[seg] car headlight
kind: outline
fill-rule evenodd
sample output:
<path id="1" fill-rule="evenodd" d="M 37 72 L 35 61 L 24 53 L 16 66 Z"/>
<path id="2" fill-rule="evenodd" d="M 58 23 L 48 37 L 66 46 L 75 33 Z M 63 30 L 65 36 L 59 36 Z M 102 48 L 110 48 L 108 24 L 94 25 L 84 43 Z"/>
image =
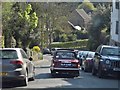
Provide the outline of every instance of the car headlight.
<path id="1" fill-rule="evenodd" d="M 106 64 L 110 64 L 110 60 L 106 60 L 105 62 Z"/>

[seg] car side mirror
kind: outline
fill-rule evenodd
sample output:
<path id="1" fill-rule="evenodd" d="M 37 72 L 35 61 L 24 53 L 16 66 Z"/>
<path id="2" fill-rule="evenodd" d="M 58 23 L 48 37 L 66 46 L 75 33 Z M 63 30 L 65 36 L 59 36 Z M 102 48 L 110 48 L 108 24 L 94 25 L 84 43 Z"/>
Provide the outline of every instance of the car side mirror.
<path id="1" fill-rule="evenodd" d="M 99 58 L 101 58 L 101 57 L 100 53 L 96 52 L 95 55 L 96 56 Z"/>
<path id="2" fill-rule="evenodd" d="M 33 58 L 30 57 L 29 60 L 32 61 L 33 61 Z"/>
<path id="3" fill-rule="evenodd" d="M 99 56 L 101 55 L 97 52 L 96 51 L 95 55 Z"/>

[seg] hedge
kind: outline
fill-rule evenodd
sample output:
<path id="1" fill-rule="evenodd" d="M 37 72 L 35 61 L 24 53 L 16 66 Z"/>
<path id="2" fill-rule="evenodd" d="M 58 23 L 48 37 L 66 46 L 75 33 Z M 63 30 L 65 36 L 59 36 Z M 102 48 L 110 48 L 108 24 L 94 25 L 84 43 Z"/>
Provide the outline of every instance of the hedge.
<path id="1" fill-rule="evenodd" d="M 81 49 L 87 49 L 87 47 L 88 39 L 81 39 L 83 40 L 72 41 L 68 42 L 64 42 L 54 43 L 51 44 L 51 48 L 68 48 Z"/>

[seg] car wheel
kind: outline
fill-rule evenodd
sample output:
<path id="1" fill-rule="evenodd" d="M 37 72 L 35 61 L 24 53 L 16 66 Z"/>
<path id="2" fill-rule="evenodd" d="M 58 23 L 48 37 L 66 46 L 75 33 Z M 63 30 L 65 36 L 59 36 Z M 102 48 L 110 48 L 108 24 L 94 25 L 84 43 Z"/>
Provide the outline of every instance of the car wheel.
<path id="1" fill-rule="evenodd" d="M 81 66 L 81 70 L 84 70 L 83 66 Z"/>
<path id="2" fill-rule="evenodd" d="M 35 72 L 33 72 L 33 76 L 30 78 L 29 79 L 30 81 L 34 81 L 35 79 Z"/>
<path id="3" fill-rule="evenodd" d="M 89 70 L 86 68 L 86 64 L 84 67 L 84 72 L 87 72 Z"/>
<path id="4" fill-rule="evenodd" d="M 97 73 L 97 71 L 93 65 L 92 71 L 92 75 L 94 75 L 94 77 Z"/>
<path id="5" fill-rule="evenodd" d="M 79 77 L 80 74 L 79 71 L 78 71 L 75 76 L 75 77 Z"/>
<path id="6" fill-rule="evenodd" d="M 23 86 L 27 86 L 28 84 L 28 73 L 26 71 L 25 78 L 22 83 Z"/>
<path id="7" fill-rule="evenodd" d="M 51 76 L 54 77 L 55 77 L 55 74 L 53 70 L 51 70 Z"/>
<path id="8" fill-rule="evenodd" d="M 98 70 L 98 77 L 100 78 L 104 78 L 104 73 L 101 69 L 100 67 Z"/>

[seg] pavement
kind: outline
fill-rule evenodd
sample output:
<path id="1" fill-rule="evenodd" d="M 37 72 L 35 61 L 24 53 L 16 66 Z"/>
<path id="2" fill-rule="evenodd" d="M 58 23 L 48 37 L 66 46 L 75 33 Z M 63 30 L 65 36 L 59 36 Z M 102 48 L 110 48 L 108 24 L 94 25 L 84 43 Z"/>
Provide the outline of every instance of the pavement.
<path id="1" fill-rule="evenodd" d="M 42 59 L 44 60 L 34 60 L 33 63 L 35 66 L 40 64 L 44 62 L 46 60 Z"/>

